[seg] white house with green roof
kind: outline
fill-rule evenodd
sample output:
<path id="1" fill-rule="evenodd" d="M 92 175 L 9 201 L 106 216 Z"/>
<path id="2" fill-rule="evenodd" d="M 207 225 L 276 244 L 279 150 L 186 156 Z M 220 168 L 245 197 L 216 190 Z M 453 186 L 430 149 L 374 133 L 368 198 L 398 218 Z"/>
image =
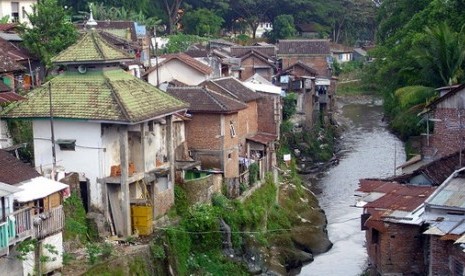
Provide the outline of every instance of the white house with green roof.
<path id="1" fill-rule="evenodd" d="M 3 114 L 3 118 L 32 120 L 34 141 L 34 159 L 37 170 L 46 174 L 59 170 L 80 173 L 81 196 L 85 202 L 88 211 L 100 213 L 113 224 L 116 235 L 127 236 L 133 233 L 131 226 L 131 206 L 139 204 L 153 206 L 153 217 L 162 216 L 174 203 L 174 173 L 175 151 L 184 145 L 185 139 L 183 122 L 178 115 L 185 112 L 188 105 L 120 69 L 119 63 L 133 58 L 104 40 L 93 30 L 87 32 L 74 44 L 52 59 L 55 65 L 63 66 L 64 72 L 30 93 L 25 101 L 10 106 Z M 56 153 L 54 158 L 53 147 Z"/>

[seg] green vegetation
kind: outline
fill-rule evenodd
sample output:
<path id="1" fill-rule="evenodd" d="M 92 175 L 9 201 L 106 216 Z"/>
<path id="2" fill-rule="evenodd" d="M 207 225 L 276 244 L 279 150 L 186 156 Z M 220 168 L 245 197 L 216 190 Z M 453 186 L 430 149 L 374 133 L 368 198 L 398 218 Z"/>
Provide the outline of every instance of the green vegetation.
<path id="1" fill-rule="evenodd" d="M 43 0 L 34 5 L 33 4 L 32 13 L 28 13 L 27 16 L 32 26 L 22 25 L 21 24 L 20 31 L 24 46 L 33 54 L 39 58 L 47 68 L 51 68 L 51 58 L 75 42 L 78 36 L 77 31 L 72 23 L 68 21 L 69 16 L 62 6 L 58 4 L 57 0 Z"/>
<path id="2" fill-rule="evenodd" d="M 236 200 L 231 200 L 219 194 L 213 196 L 212 205 L 201 204 L 192 206 L 181 216 L 179 225 L 171 227 L 165 231 L 164 240 L 155 240 L 151 248 L 152 255 L 161 258 L 166 256 L 172 265 L 176 275 L 185 275 L 189 274 L 200 275 L 248 275 L 246 268 L 242 264 L 233 262 L 222 254 L 224 236 L 220 229 L 220 220 L 222 219 L 231 227 L 232 235 L 231 239 L 232 247 L 239 251 L 249 243 L 257 243 L 263 246 L 278 240 L 277 236 L 282 235 L 282 231 L 291 227 L 287 211 L 277 206 L 276 197 L 277 189 L 269 174 L 266 179 L 266 183 L 242 203 Z M 154 244 L 168 244 L 165 248 Z M 177 191 L 178 196 L 183 193 Z"/>
<path id="3" fill-rule="evenodd" d="M 221 26 L 224 20 L 212 11 L 207 9 L 196 9 L 188 12 L 183 16 L 182 21 L 184 28 L 184 33 L 189 34 L 201 36 L 218 36 L 221 28 Z"/>
<path id="4" fill-rule="evenodd" d="M 459 11 L 465 7 L 465 2 L 457 0 L 446 1 L 438 0 L 387 0 L 382 2 L 378 12 L 378 18 L 377 47 L 368 53 L 375 59 L 365 69 L 363 82 L 372 84 L 375 89 L 382 95 L 385 101 L 385 110 L 394 131 L 404 140 L 423 131 L 424 127 L 419 121 L 417 114 L 422 110 L 423 106 L 437 96 L 433 89 L 444 85 L 455 84 L 465 81 L 464 67 L 465 49 L 464 17 L 459 15 Z"/>
<path id="5" fill-rule="evenodd" d="M 65 240 L 77 240 L 83 244 L 87 243 L 88 231 L 88 225 L 85 210 L 82 203 L 81 199 L 76 192 L 72 192 L 71 196 L 65 200 L 63 204 L 64 208 L 65 216 L 65 227 L 63 236 Z"/>

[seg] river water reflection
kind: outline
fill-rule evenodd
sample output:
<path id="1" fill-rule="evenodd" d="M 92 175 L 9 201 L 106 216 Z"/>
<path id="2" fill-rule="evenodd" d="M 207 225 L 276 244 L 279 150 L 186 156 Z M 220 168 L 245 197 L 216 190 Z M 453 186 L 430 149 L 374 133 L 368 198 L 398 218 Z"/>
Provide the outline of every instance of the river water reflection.
<path id="1" fill-rule="evenodd" d="M 324 177 L 315 184 L 319 192 L 318 197 L 320 205 L 325 211 L 327 216 L 329 238 L 334 244 L 331 250 L 323 254 L 315 256 L 315 260 L 302 268 L 300 275 L 329 275 L 354 276 L 362 273 L 367 264 L 367 254 L 364 245 L 364 232 L 360 230 L 360 220 L 361 208 L 349 207 L 355 203 L 354 190 L 358 189 L 358 180 L 362 178 L 383 178 L 393 175 L 395 166 L 404 162 L 405 156 L 402 142 L 386 130 L 386 126 L 382 121 L 382 107 L 378 104 L 349 104 L 342 107 L 342 119 L 347 120 L 348 128 L 343 134 L 342 143 L 343 153 L 339 165 L 331 168 Z"/>

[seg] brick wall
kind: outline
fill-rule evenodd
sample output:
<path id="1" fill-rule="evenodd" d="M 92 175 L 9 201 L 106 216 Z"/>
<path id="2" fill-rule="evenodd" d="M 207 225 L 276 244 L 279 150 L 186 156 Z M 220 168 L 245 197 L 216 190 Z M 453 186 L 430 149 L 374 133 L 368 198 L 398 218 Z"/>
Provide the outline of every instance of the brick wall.
<path id="1" fill-rule="evenodd" d="M 206 114 L 194 113 L 191 121 L 186 121 L 186 140 L 188 144 L 189 149 L 202 149 L 217 150 L 221 149 L 222 145 L 222 138 L 220 137 L 221 131 L 221 114 Z"/>
<path id="2" fill-rule="evenodd" d="M 260 93 L 263 98 L 257 99 L 258 127 L 258 132 L 264 132 L 278 135 L 279 125 L 281 116 L 280 103 L 280 96 L 271 95 L 268 93 Z"/>
<path id="3" fill-rule="evenodd" d="M 434 118 L 441 120 L 434 123 L 434 132 L 430 139 L 430 147 L 438 151 L 437 152 L 434 157 L 434 159 L 438 159 L 442 157 L 453 153 L 459 151 L 461 146 L 460 137 L 465 137 L 465 126 L 461 131 L 458 126 L 458 122 L 457 109 L 445 108 L 437 108 L 434 113 Z M 465 118 L 462 118 L 462 124 L 465 123 Z M 465 142 L 461 145 L 465 147 Z"/>
<path id="4" fill-rule="evenodd" d="M 283 69 L 287 68 L 292 65 L 296 63 L 298 61 L 300 61 L 316 70 L 318 72 L 318 76 L 323 77 L 330 77 L 330 73 L 328 69 L 328 64 L 326 60 L 326 56 L 285 56 L 283 57 L 282 58 L 282 65 Z"/>
<path id="5" fill-rule="evenodd" d="M 454 245 L 454 241 L 446 240 L 440 240 L 441 236 L 435 236 L 431 235 L 430 238 L 430 268 L 429 275 L 436 276 L 448 275 L 455 276 L 455 275 L 451 269 L 451 262 L 452 260 L 460 266 L 465 267 L 465 256 L 464 252 L 460 249 L 459 245 Z"/>
<path id="6" fill-rule="evenodd" d="M 249 56 L 241 61 L 241 66 L 243 69 L 241 72 L 240 79 L 244 81 L 245 80 L 250 79 L 248 78 L 252 77 L 257 71 L 253 68 L 258 66 L 262 68 L 264 67 L 268 67 L 270 69 L 266 70 L 262 70 L 261 68 L 259 74 L 268 80 L 271 80 L 273 73 L 273 69 L 269 64 L 258 58 L 254 56 Z"/>
<path id="7" fill-rule="evenodd" d="M 370 260 L 373 265 L 379 274 L 388 273 L 402 273 L 405 275 L 425 275 L 427 270 L 427 265 L 424 258 L 424 248 L 426 236 L 422 235 L 422 232 L 418 226 L 404 224 L 384 223 L 387 230 L 379 233 L 379 238 L 376 244 L 372 242 L 372 228 L 366 231 L 367 250 Z"/>
<path id="8" fill-rule="evenodd" d="M 252 136 L 256 134 L 258 130 L 258 124 L 257 120 L 258 120 L 257 104 L 256 100 L 251 102 L 247 103 L 248 107 L 247 109 L 241 110 L 238 113 L 236 129 L 238 138 L 239 148 L 239 153 L 241 156 L 245 156 L 246 150 L 246 138 Z"/>

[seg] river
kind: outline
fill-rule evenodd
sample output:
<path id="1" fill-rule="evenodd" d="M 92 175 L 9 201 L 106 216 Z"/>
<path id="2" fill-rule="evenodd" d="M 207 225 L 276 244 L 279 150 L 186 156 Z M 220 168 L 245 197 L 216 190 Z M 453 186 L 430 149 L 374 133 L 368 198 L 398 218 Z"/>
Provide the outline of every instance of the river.
<path id="1" fill-rule="evenodd" d="M 324 176 L 313 184 L 321 207 L 325 210 L 328 221 L 328 235 L 334 245 L 328 252 L 315 256 L 314 261 L 301 269 L 300 275 L 335 276 L 354 276 L 362 274 L 367 265 L 367 253 L 366 253 L 364 232 L 360 230 L 360 215 L 362 211 L 360 208 L 352 207 L 356 200 L 354 192 L 358 187 L 358 180 L 362 178 L 383 178 L 393 175 L 395 166 L 404 162 L 405 156 L 402 142 L 386 130 L 386 125 L 382 121 L 382 107 L 380 101 L 364 102 L 344 104 L 340 103 L 339 120 L 349 127 L 344 131 L 341 141 L 342 145 L 342 152 L 339 164 L 328 170 Z"/>

